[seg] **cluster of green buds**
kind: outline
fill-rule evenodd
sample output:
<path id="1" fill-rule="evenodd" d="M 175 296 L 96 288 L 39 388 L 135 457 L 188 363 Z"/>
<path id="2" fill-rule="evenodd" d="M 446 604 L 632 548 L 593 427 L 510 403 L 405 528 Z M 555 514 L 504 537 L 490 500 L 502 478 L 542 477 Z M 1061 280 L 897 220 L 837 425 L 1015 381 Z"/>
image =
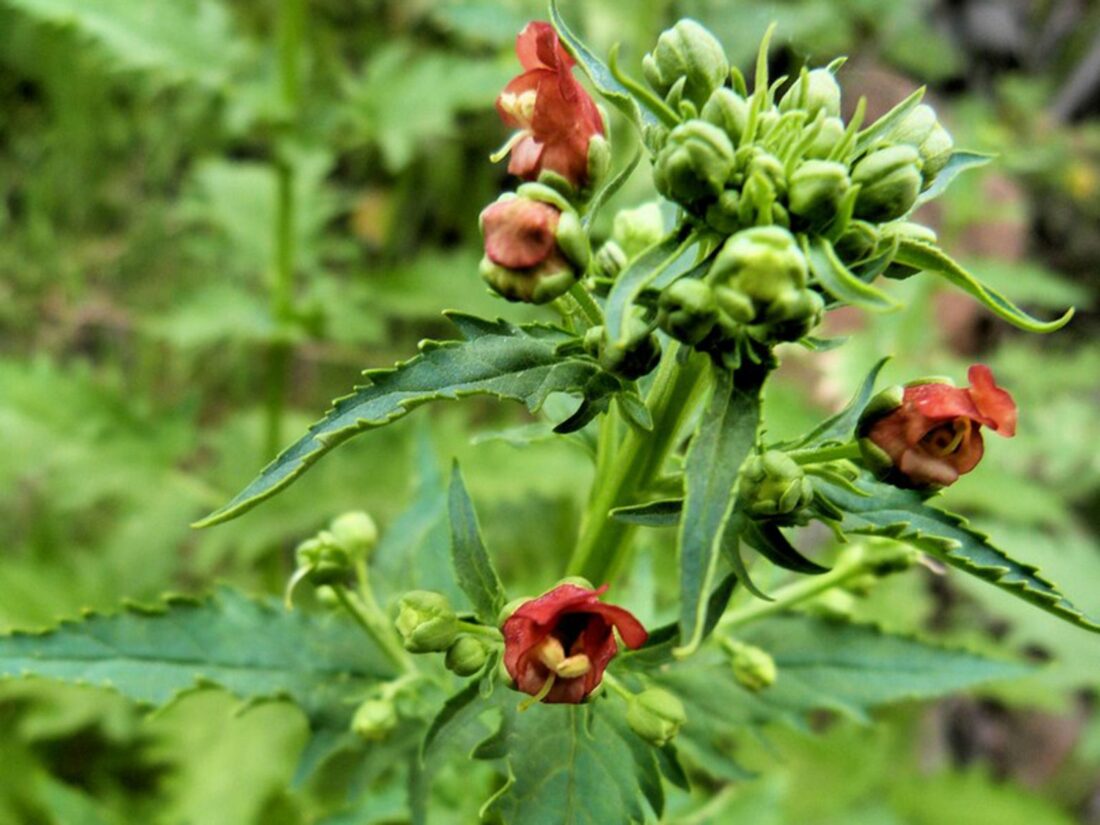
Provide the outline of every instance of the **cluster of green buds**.
<path id="1" fill-rule="evenodd" d="M 813 501 L 813 486 L 802 467 L 785 453 L 780 451 L 771 450 L 748 459 L 742 468 L 738 488 L 738 495 L 748 513 L 756 518 L 771 520 L 781 524 L 797 524 L 800 516 Z"/>
<path id="2" fill-rule="evenodd" d="M 459 676 L 470 676 L 480 671 L 489 659 L 489 649 L 485 641 L 463 632 L 463 623 L 445 595 L 431 591 L 411 591 L 402 596 L 398 604 L 398 613 L 394 623 L 405 649 L 414 654 L 445 653 L 444 661 L 447 668 Z"/>
<path id="3" fill-rule="evenodd" d="M 285 598 L 289 605 L 294 590 L 303 580 L 307 580 L 315 587 L 322 587 L 344 583 L 353 575 L 357 566 L 365 563 L 378 543 L 379 535 L 376 524 L 367 513 L 360 511 L 350 511 L 334 519 L 329 526 L 298 545 L 295 552 L 296 569 L 287 586 Z"/>

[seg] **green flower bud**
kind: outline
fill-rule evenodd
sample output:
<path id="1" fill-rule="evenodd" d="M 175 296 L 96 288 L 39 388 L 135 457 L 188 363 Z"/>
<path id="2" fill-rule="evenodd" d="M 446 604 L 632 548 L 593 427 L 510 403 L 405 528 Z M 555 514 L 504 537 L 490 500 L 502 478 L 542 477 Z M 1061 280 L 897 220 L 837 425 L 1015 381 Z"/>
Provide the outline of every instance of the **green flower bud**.
<path id="1" fill-rule="evenodd" d="M 690 345 L 698 344 L 709 334 L 717 321 L 717 307 L 713 293 L 709 286 L 702 281 L 692 278 L 682 278 L 669 286 L 660 294 L 659 303 L 658 324 L 670 337 Z"/>
<path id="2" fill-rule="evenodd" d="M 850 618 L 856 606 L 856 600 L 853 594 L 841 589 L 834 588 L 819 595 L 805 605 L 804 612 L 831 621 L 845 621 Z"/>
<path id="3" fill-rule="evenodd" d="M 661 351 L 659 340 L 650 330 L 650 325 L 638 314 L 633 314 L 624 321 L 625 342 L 608 342 L 605 335 L 600 348 L 599 359 L 601 365 L 606 371 L 633 380 L 649 373 L 656 367 L 660 359 Z"/>
<path id="4" fill-rule="evenodd" d="M 878 230 L 871 224 L 864 221 L 852 220 L 835 244 L 834 248 L 841 260 L 850 266 L 868 259 L 876 251 L 878 243 Z"/>
<path id="5" fill-rule="evenodd" d="M 588 329 L 583 338 L 583 347 L 586 353 L 594 358 L 598 358 L 605 338 L 605 329 L 603 325 L 598 325 Z"/>
<path id="6" fill-rule="evenodd" d="M 730 66 L 722 46 L 710 32 L 694 20 L 684 18 L 660 35 L 654 51 L 643 58 L 643 73 L 646 80 L 660 95 L 665 96 L 681 78 L 685 78 L 682 96 L 701 107 L 716 88 L 723 85 L 729 76 Z"/>
<path id="7" fill-rule="evenodd" d="M 734 149 L 726 133 L 714 125 L 702 120 L 691 120 L 678 126 L 671 132 L 665 145 L 656 159 L 654 170 L 654 182 L 659 192 L 672 200 L 688 204 L 720 194 L 733 170 L 734 162 Z"/>
<path id="8" fill-rule="evenodd" d="M 749 111 L 749 104 L 744 98 L 729 88 L 722 87 L 715 90 L 703 107 L 701 117 L 705 120 L 722 129 L 728 136 L 732 144 L 736 145 L 740 140 L 748 123 Z"/>
<path id="9" fill-rule="evenodd" d="M 406 650 L 415 653 L 440 652 L 448 649 L 458 636 L 458 618 L 446 597 L 438 593 L 427 591 L 412 591 L 401 597 L 395 626 L 402 638 Z"/>
<path id="10" fill-rule="evenodd" d="M 756 309 L 754 317 L 763 318 L 770 304 L 794 290 L 801 290 L 807 285 L 808 269 L 806 261 L 791 233 L 779 227 L 754 227 L 737 233 L 728 239 L 714 261 L 706 277 L 707 283 L 713 287 L 725 286 L 737 290 L 749 298 Z"/>
<path id="11" fill-rule="evenodd" d="M 741 642 L 732 641 L 726 646 L 731 655 L 731 662 L 734 678 L 743 687 L 752 692 L 759 692 L 774 684 L 778 675 L 776 664 L 771 655 L 761 648 Z"/>
<path id="12" fill-rule="evenodd" d="M 488 648 L 483 642 L 471 636 L 461 636 L 448 648 L 445 658 L 445 667 L 457 675 L 464 677 L 474 675 L 483 668 L 488 658 Z"/>
<path id="13" fill-rule="evenodd" d="M 587 161 L 587 182 L 585 187 L 586 191 L 594 191 L 598 189 L 609 173 L 612 161 L 610 143 L 603 135 L 595 134 L 589 139 Z M 605 124 L 607 119 L 604 114 Z"/>
<path id="14" fill-rule="evenodd" d="M 911 110 L 886 137 L 890 143 L 905 143 L 917 149 L 931 133 L 938 122 L 937 116 L 933 108 L 926 104 L 920 104 Z"/>
<path id="15" fill-rule="evenodd" d="M 682 703 L 675 695 L 666 690 L 658 688 L 651 688 L 631 697 L 627 705 L 626 719 L 629 726 L 639 737 L 658 747 L 662 747 L 674 738 L 687 720 L 686 712 Z"/>
<path id="16" fill-rule="evenodd" d="M 621 210 L 615 215 L 611 237 L 622 249 L 628 259 L 632 258 L 650 246 L 661 240 L 665 233 L 665 222 L 658 202 L 651 201 L 634 208 Z"/>
<path id="17" fill-rule="evenodd" d="M 797 341 L 811 332 L 821 321 L 824 311 L 824 300 L 820 294 L 810 289 L 803 289 L 788 294 L 771 305 L 765 319 L 767 323 L 749 327 L 749 333 L 759 340 L 769 342 Z"/>
<path id="18" fill-rule="evenodd" d="M 776 193 L 784 193 L 787 189 L 787 182 L 783 163 L 773 155 L 764 151 L 758 150 L 753 152 L 747 164 L 746 175 L 750 177 L 756 174 L 764 175 Z"/>
<path id="19" fill-rule="evenodd" d="M 554 590 L 562 585 L 569 584 L 589 590 L 594 590 L 596 589 L 590 580 L 582 576 L 576 575 L 566 576 L 560 579 L 550 588 L 544 591 L 543 595 Z"/>
<path id="20" fill-rule="evenodd" d="M 347 549 L 337 541 L 329 531 L 321 531 L 318 535 L 300 543 L 295 552 L 297 564 L 300 570 L 309 570 L 307 576 L 313 585 L 325 585 L 343 582 L 353 572 L 353 560 Z"/>
<path id="21" fill-rule="evenodd" d="M 377 526 L 369 514 L 361 511 L 352 511 L 343 514 L 335 519 L 330 526 L 330 532 L 337 544 L 341 546 L 356 560 L 363 560 L 367 559 L 378 543 L 379 535 Z"/>
<path id="22" fill-rule="evenodd" d="M 771 518 L 791 516 L 811 503 L 813 496 L 813 488 L 803 469 L 785 453 L 778 451 L 767 451 L 748 460 L 741 472 L 739 484 L 739 494 L 749 513 L 756 517 Z"/>
<path id="23" fill-rule="evenodd" d="M 714 203 L 708 206 L 705 217 L 708 225 L 722 234 L 732 234 L 744 227 L 740 218 L 740 192 L 735 189 L 725 189 Z"/>
<path id="24" fill-rule="evenodd" d="M 621 246 L 613 240 L 609 240 L 600 247 L 595 256 L 594 267 L 596 274 L 604 278 L 613 279 L 618 275 L 627 264 L 627 257 Z"/>
<path id="25" fill-rule="evenodd" d="M 724 328 L 727 333 L 735 332 L 738 326 L 750 324 L 757 312 L 751 297 L 736 289 L 728 286 L 715 286 L 712 291 L 719 311 L 718 321 Z"/>
<path id="26" fill-rule="evenodd" d="M 397 726 L 399 721 L 397 712 L 392 699 L 369 699 L 360 705 L 353 717 L 351 728 L 353 732 L 365 740 L 370 741 L 379 741 L 385 739 Z"/>
<path id="27" fill-rule="evenodd" d="M 902 217 L 912 208 L 920 191 L 922 183 L 920 157 L 916 149 L 903 143 L 872 152 L 857 163 L 852 172 L 852 181 L 861 186 L 855 205 L 855 217 L 875 222 L 886 222 Z"/>
<path id="28" fill-rule="evenodd" d="M 822 109 L 829 117 L 838 117 L 840 113 L 841 89 L 832 72 L 824 68 L 811 70 L 797 79 L 779 101 L 778 108 L 783 113 L 800 109 L 806 112 L 810 122 Z"/>
<path id="29" fill-rule="evenodd" d="M 924 183 L 922 188 L 927 189 L 950 160 L 954 147 L 954 142 L 950 134 L 938 121 L 931 132 L 918 148 L 923 164 L 922 172 Z"/>
<path id="30" fill-rule="evenodd" d="M 839 142 L 844 138 L 846 131 L 845 123 L 839 117 L 828 117 L 823 122 L 820 130 L 806 151 L 806 157 L 814 159 L 823 159 L 827 158 Z"/>
<path id="31" fill-rule="evenodd" d="M 808 160 L 800 164 L 791 175 L 788 197 L 788 206 L 791 213 L 799 216 L 814 224 L 824 225 L 836 216 L 840 204 L 850 187 L 847 166 L 834 161 L 818 160 Z"/>
<path id="32" fill-rule="evenodd" d="M 900 240 L 914 240 L 926 243 L 936 243 L 938 235 L 931 229 L 923 225 L 907 221 L 893 222 L 881 228 L 883 245 L 889 244 L 896 238 Z M 903 280 L 922 271 L 909 265 L 891 262 L 883 274 L 888 278 L 896 280 Z"/>

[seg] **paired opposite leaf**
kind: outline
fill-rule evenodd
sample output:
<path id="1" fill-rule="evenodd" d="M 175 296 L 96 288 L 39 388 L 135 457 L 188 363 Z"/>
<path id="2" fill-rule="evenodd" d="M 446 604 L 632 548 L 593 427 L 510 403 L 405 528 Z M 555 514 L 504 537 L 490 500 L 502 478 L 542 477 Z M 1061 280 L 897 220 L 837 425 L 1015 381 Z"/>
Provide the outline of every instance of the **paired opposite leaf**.
<path id="1" fill-rule="evenodd" d="M 503 587 L 489 557 L 482 538 L 476 514 L 456 461 L 453 469 L 449 493 L 449 507 L 452 543 L 452 556 L 456 577 L 459 585 L 469 598 L 479 619 L 491 626 L 495 626 L 499 613 L 505 602 Z"/>
<path id="2" fill-rule="evenodd" d="M 356 697 L 361 697 L 373 684 L 396 676 L 393 664 L 352 624 L 339 615 L 311 616 L 300 611 L 288 612 L 274 602 L 260 602 L 226 587 L 204 599 L 170 598 L 158 609 L 129 607 L 113 615 L 91 614 L 42 633 L 16 633 L 0 637 L 0 677 L 37 676 L 72 683 L 109 687 L 137 702 L 161 707 L 183 692 L 202 684 L 218 685 L 246 701 L 288 696 L 321 726 L 346 726 Z"/>
<path id="3" fill-rule="evenodd" d="M 1084 615 L 1051 583 L 1041 577 L 1034 566 L 1015 561 L 990 543 L 987 536 L 969 527 L 966 519 L 928 505 L 918 492 L 897 488 L 864 476 L 854 485 L 866 496 L 822 479 L 815 480 L 816 489 L 844 513 L 841 527 L 845 532 L 886 536 L 910 543 L 955 568 L 984 580 L 1077 626 L 1095 632 L 1100 632 L 1100 625 Z"/>
<path id="4" fill-rule="evenodd" d="M 228 503 L 195 525 L 200 527 L 216 524 L 236 517 L 287 486 L 332 448 L 362 431 L 387 425 L 420 405 L 436 400 L 451 400 L 473 395 L 485 395 L 522 402 L 532 411 L 537 411 L 551 393 L 562 392 L 583 395 L 581 409 L 566 422 L 572 427 L 580 427 L 607 404 L 612 393 L 622 388 L 621 382 L 601 370 L 593 360 L 582 356 L 566 356 L 558 352 L 559 346 L 576 340 L 569 332 L 550 326 L 534 324 L 519 327 L 504 321 L 492 322 L 453 312 L 449 316 L 466 340 L 423 343 L 420 355 L 391 369 L 366 372 L 368 383 L 337 402 L 322 420 L 311 426 L 308 433 L 269 464 L 260 475 Z"/>

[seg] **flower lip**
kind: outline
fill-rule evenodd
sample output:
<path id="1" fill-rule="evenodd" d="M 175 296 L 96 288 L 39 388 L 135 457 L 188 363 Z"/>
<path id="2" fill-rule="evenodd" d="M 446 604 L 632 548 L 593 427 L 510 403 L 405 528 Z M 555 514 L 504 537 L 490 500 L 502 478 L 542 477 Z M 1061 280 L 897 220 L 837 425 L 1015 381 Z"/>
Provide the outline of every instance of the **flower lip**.
<path id="1" fill-rule="evenodd" d="M 483 209 L 481 216 L 485 237 L 485 250 L 488 257 L 496 264 L 513 269 L 526 269 L 543 262 L 553 253 L 556 245 L 556 231 L 561 212 L 549 204 L 522 198 L 513 198 L 496 202 Z"/>
<path id="2" fill-rule="evenodd" d="M 552 676 L 555 680 L 543 700 L 550 703 L 579 703 L 599 685 L 605 668 L 618 651 L 615 630 L 628 648 L 639 648 L 649 637 L 643 626 L 626 609 L 602 603 L 599 598 L 607 589 L 607 584 L 594 590 L 571 584 L 561 584 L 542 596 L 520 606 L 503 624 L 505 643 L 504 664 L 519 690 L 537 696 Z"/>

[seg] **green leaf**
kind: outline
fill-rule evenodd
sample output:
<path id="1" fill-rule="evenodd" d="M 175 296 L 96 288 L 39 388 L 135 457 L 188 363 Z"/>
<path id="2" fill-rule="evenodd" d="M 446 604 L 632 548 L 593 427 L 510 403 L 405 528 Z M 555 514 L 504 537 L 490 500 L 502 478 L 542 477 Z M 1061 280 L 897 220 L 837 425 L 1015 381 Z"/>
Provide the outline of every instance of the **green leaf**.
<path id="1" fill-rule="evenodd" d="M 641 107 L 628 88 L 613 76 L 609 68 L 571 31 L 561 15 L 556 0 L 551 0 L 550 9 L 551 21 L 565 48 L 575 59 L 599 93 L 610 103 L 621 111 L 634 123 L 639 126 L 659 123 L 658 118 L 647 109 Z"/>
<path id="2" fill-rule="evenodd" d="M 489 557 L 482 538 L 475 509 L 465 485 L 457 462 L 454 463 L 449 493 L 449 508 L 452 543 L 452 559 L 458 584 L 470 599 L 476 614 L 483 622 L 495 626 L 499 613 L 506 602 L 503 587 Z"/>
<path id="3" fill-rule="evenodd" d="M 920 270 L 925 270 L 938 274 L 979 301 L 997 316 L 1026 331 L 1047 333 L 1055 331 L 1066 325 L 1074 314 L 1074 309 L 1069 309 L 1058 319 L 1047 322 L 1037 319 L 1020 309 L 1007 298 L 982 283 L 938 247 L 932 244 L 912 239 L 901 239 L 895 261 Z"/>
<path id="4" fill-rule="evenodd" d="M 882 312 L 897 311 L 902 305 L 885 293 L 861 280 L 848 269 L 836 254 L 830 242 L 823 238 L 817 238 L 811 241 L 804 239 L 803 246 L 815 278 L 827 293 L 838 301 L 872 311 Z"/>
<path id="5" fill-rule="evenodd" d="M 1100 632 L 1100 625 L 1084 615 L 1051 583 L 1040 576 L 1036 567 L 1016 561 L 991 544 L 987 536 L 969 527 L 967 521 L 961 517 L 928 505 L 918 492 L 894 487 L 864 476 L 856 482 L 856 487 L 869 495 L 862 496 L 824 480 L 815 481 L 815 489 L 845 513 L 840 529 L 850 533 L 888 536 L 908 543 L 960 570 L 988 582 L 1077 626 L 1095 632 Z"/>
<path id="6" fill-rule="evenodd" d="M 931 186 L 920 195 L 916 203 L 917 207 L 942 195 L 957 176 L 967 170 L 987 165 L 995 156 L 987 154 L 965 151 L 953 151 L 946 165 L 935 178 Z"/>
<path id="7" fill-rule="evenodd" d="M 625 343 L 624 324 L 640 293 L 665 270 L 681 258 L 694 241 L 691 237 L 684 239 L 678 232 L 652 245 L 631 261 L 617 277 L 613 284 L 604 308 L 607 340 L 613 343 Z"/>
<path id="8" fill-rule="evenodd" d="M 682 645 L 677 655 L 687 655 L 697 648 L 703 637 L 706 594 L 710 592 L 723 535 L 734 509 L 736 481 L 742 464 L 755 444 L 760 421 L 761 388 L 768 371 L 762 368 L 744 369 L 734 372 L 715 366 L 714 385 L 685 459 L 685 499 L 679 534 L 680 562 L 680 621 Z M 742 381 L 743 386 L 735 386 L 738 379 Z"/>
<path id="9" fill-rule="evenodd" d="M 522 712 L 507 704 L 501 731 L 493 740 L 493 747 L 482 753 L 505 755 L 509 778 L 504 788 L 486 805 L 486 810 L 498 813 L 508 825 L 628 825 L 648 821 L 646 803 L 659 818 L 663 805 L 661 778 L 654 750 L 628 729 L 617 698 L 606 697 L 584 705 L 537 705 Z"/>
<path id="10" fill-rule="evenodd" d="M 638 147 L 631 158 L 593 197 L 590 203 L 584 211 L 583 223 L 586 227 L 590 225 L 602 207 L 627 181 L 633 173 L 641 159 L 643 154 L 642 148 Z"/>
<path id="11" fill-rule="evenodd" d="M 889 360 L 889 355 L 877 361 L 864 380 L 856 394 L 840 412 L 826 420 L 809 432 L 794 441 L 781 445 L 785 450 L 804 449 L 815 449 L 829 444 L 842 443 L 852 439 L 860 416 L 871 398 L 878 375 Z"/>
<path id="12" fill-rule="evenodd" d="M 8 5 L 36 19 L 52 24 L 73 27 L 83 35 L 97 42 L 125 68 L 160 71 L 173 79 L 189 79 L 211 86 L 218 86 L 226 80 L 233 60 L 242 53 L 231 31 L 229 13 L 223 4 L 208 0 L 152 6 L 131 0 L 5 0 Z"/>
<path id="13" fill-rule="evenodd" d="M 742 535 L 747 543 L 775 565 L 799 573 L 814 575 L 828 572 L 828 568 L 819 565 L 803 556 L 790 542 L 776 524 L 768 522 L 758 522 L 752 519 L 746 519 Z"/>
<path id="14" fill-rule="evenodd" d="M 683 498 L 675 498 L 648 502 L 636 505 L 629 505 L 616 508 L 610 511 L 610 516 L 616 520 L 631 524 L 650 527 L 663 527 L 674 526 L 679 523 L 683 505 Z"/>
<path id="15" fill-rule="evenodd" d="M 576 339 L 571 334 L 554 327 L 536 324 L 518 327 L 502 320 L 493 322 L 453 312 L 449 316 L 466 340 L 422 343 L 420 355 L 389 370 L 367 371 L 368 383 L 336 402 L 323 419 L 311 426 L 308 433 L 281 454 L 228 503 L 194 525 L 201 528 L 232 519 L 289 485 L 333 447 L 361 432 L 391 423 L 421 404 L 439 400 L 453 400 L 475 394 L 523 402 L 534 413 L 552 392 L 582 393 L 584 400 L 579 410 L 558 428 L 581 426 L 607 404 L 612 393 L 621 388 L 621 382 L 602 371 L 594 361 L 585 357 L 559 355 L 558 346 Z"/>
<path id="16" fill-rule="evenodd" d="M 42 633 L 18 632 L 0 637 L 0 677 L 38 676 L 67 682 L 109 687 L 138 702 L 161 707 L 196 685 L 217 685 L 246 701 L 285 696 L 299 704 L 311 719 L 322 723 L 345 724 L 353 706 L 348 701 L 363 694 L 373 683 L 396 676 L 394 666 L 352 623 L 337 615 L 316 616 L 286 611 L 275 602 L 254 600 L 230 588 L 222 588 L 204 599 L 169 597 L 157 608 L 132 606 L 112 615 L 91 614 Z"/>
<path id="17" fill-rule="evenodd" d="M 646 643 L 642 648 L 632 651 L 623 651 L 621 662 L 624 667 L 651 668 L 663 665 L 674 660 L 674 650 L 680 645 L 680 627 L 677 621 L 657 628 L 650 633 Z M 717 624 L 726 608 L 738 582 L 738 577 L 731 572 L 715 587 L 708 600 L 704 631 L 704 636 L 709 635 Z"/>
<path id="18" fill-rule="evenodd" d="M 890 133 L 904 120 L 907 115 L 921 103 L 926 89 L 922 86 L 915 91 L 867 128 L 859 133 L 856 141 L 855 152 L 857 156 L 861 154 Z"/>

